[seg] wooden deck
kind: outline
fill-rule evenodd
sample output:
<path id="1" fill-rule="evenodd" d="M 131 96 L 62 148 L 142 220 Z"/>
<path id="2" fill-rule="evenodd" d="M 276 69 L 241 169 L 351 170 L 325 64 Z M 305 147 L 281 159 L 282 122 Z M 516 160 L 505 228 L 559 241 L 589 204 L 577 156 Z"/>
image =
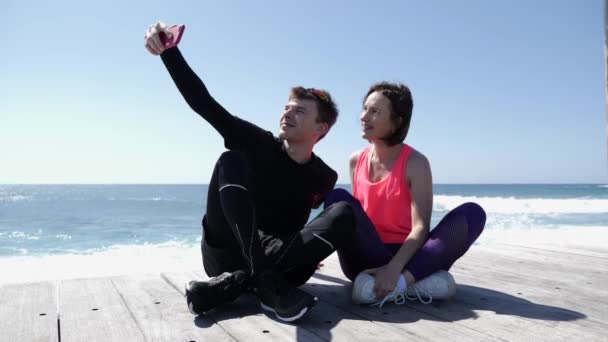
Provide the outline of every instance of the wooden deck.
<path id="1" fill-rule="evenodd" d="M 327 340 L 356 341 L 608 341 L 608 249 L 593 250 L 577 248 L 530 247 L 501 244 L 489 246 L 474 246 L 469 253 L 455 264 L 451 271 L 459 285 L 456 295 L 452 300 L 425 305 L 413 302 L 402 305 L 388 304 L 381 308 L 352 305 L 350 301 L 350 285 L 339 269 L 335 255 L 325 260 L 325 265 L 303 288 L 319 297 L 320 301 L 307 316 L 296 324 L 283 324 L 263 313 L 254 298 L 247 295 L 204 316 L 196 318 L 188 312 L 183 295 L 183 285 L 186 280 L 203 277 L 202 272 L 173 273 L 169 272 L 155 275 L 118 277 L 4 285 L 0 287 L 0 314 L 1 324 L 0 341 L 14 342 L 19 341 L 186 341 L 322 341 Z"/>

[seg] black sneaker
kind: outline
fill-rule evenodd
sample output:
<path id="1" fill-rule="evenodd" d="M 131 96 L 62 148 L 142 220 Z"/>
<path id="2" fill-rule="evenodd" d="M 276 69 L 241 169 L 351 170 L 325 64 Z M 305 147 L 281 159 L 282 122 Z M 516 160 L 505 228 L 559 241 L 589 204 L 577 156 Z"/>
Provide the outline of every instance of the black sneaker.
<path id="1" fill-rule="evenodd" d="M 232 273 L 226 272 L 207 281 L 190 281 L 185 284 L 185 289 L 186 299 L 189 310 L 192 314 L 197 315 L 204 313 L 224 303 L 235 300 L 244 290 L 247 285 L 248 275 L 244 272 L 239 270 Z"/>
<path id="2" fill-rule="evenodd" d="M 317 298 L 299 289 L 288 284 L 278 273 L 271 271 L 266 271 L 259 276 L 254 280 L 253 289 L 255 295 L 259 298 L 261 306 L 263 309 L 274 313 L 279 320 L 287 322 L 292 322 L 299 319 L 304 316 L 309 309 L 315 304 Z"/>

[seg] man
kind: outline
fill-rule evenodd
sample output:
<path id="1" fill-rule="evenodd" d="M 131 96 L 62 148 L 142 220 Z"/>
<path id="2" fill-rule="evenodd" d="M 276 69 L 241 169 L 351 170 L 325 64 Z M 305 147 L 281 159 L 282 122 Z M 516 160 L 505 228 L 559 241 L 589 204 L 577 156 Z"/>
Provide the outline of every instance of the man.
<path id="1" fill-rule="evenodd" d="M 212 125 L 223 137 L 225 146 L 229 151 L 222 154 L 215 166 L 209 186 L 206 214 L 203 219 L 203 235 L 201 246 L 205 271 L 212 279 L 205 282 L 190 281 L 186 286 L 186 296 L 189 309 L 194 314 L 200 314 L 234 299 L 250 288 L 259 299 L 263 309 L 273 312 L 282 321 L 294 321 L 302 317 L 314 303 L 314 297 L 297 288 L 312 276 L 321 261 L 344 243 L 343 237 L 351 233 L 354 224 L 351 205 L 337 202 L 307 224 L 311 209 L 319 207 L 328 192 L 333 190 L 338 174 L 313 153 L 313 146 L 325 136 L 337 119 L 338 111 L 329 93 L 320 89 L 297 87 L 292 88 L 288 101 L 280 118 L 280 129 L 278 138 L 253 124 L 232 115 L 213 99 L 203 83 L 187 64 L 176 45 L 179 40 L 165 24 L 159 22 L 149 28 L 145 36 L 145 46 L 152 54 L 160 56 L 176 85 L 190 107 Z"/>

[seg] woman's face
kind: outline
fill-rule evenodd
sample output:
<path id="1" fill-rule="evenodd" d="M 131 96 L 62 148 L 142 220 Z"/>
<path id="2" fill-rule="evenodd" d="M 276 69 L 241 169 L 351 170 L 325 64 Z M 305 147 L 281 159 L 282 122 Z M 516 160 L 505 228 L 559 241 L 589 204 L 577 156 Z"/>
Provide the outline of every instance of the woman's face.
<path id="1" fill-rule="evenodd" d="M 388 98 L 383 95 L 379 92 L 373 92 L 367 97 L 363 106 L 363 110 L 360 119 L 362 127 L 362 138 L 372 141 L 382 140 L 394 132 L 394 124 L 391 118 L 391 104 Z"/>

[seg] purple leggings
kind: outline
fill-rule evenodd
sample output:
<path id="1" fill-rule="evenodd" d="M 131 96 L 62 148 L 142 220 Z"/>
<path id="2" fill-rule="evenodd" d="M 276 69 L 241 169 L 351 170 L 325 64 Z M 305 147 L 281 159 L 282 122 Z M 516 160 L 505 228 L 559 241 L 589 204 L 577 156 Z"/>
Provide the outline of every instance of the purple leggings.
<path id="1" fill-rule="evenodd" d="M 414 277 L 418 281 L 439 270 L 449 270 L 453 263 L 465 253 L 482 232 L 486 221 L 486 213 L 478 204 L 469 202 L 461 205 L 449 212 L 430 233 L 427 241 L 412 257 L 405 267 Z M 398 251 L 403 244 L 385 244 L 380 238 L 373 224 L 362 208 L 360 202 L 344 189 L 336 189 L 327 195 L 324 205 L 325 209 L 335 202 L 345 201 L 351 205 L 355 214 L 356 226 L 353 239 L 344 247 L 337 250 L 341 267 L 346 277 L 352 280 L 363 270 L 382 266 L 387 264 Z"/>

